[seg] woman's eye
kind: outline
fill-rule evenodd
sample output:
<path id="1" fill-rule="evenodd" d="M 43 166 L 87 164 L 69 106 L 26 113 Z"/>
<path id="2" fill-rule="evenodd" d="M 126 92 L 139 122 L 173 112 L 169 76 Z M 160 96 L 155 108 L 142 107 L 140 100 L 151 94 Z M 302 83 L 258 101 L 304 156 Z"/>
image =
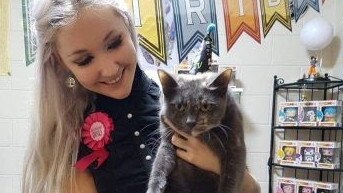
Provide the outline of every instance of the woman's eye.
<path id="1" fill-rule="evenodd" d="M 211 108 L 211 104 L 206 103 L 202 103 L 201 108 L 202 111 L 206 112 L 210 110 Z"/>
<path id="2" fill-rule="evenodd" d="M 179 111 L 184 111 L 185 109 L 184 105 L 183 105 L 180 103 L 176 104 L 175 103 L 175 108 Z"/>
<path id="3" fill-rule="evenodd" d="M 83 66 L 88 64 L 91 63 L 94 57 L 92 56 L 87 56 L 83 57 L 79 60 L 78 60 L 74 62 L 80 66 Z"/>
<path id="4" fill-rule="evenodd" d="M 118 38 L 117 38 L 110 43 L 107 49 L 109 50 L 114 49 L 120 46 L 122 41 L 122 38 L 120 37 Z"/>

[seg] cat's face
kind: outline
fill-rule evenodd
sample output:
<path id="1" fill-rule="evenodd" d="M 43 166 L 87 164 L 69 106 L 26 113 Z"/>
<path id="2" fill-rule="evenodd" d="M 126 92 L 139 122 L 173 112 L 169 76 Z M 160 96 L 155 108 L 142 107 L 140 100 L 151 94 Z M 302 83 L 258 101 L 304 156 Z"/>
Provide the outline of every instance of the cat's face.
<path id="1" fill-rule="evenodd" d="M 200 76 L 180 76 L 176 79 L 175 79 L 164 71 L 159 71 L 159 75 L 164 93 L 164 103 L 162 106 L 162 110 L 161 115 L 166 117 L 174 124 L 177 129 L 192 135 L 196 136 L 207 131 L 216 126 L 220 125 L 226 109 L 227 88 L 231 77 L 231 70 L 227 70 L 214 79 L 208 75 Z"/>

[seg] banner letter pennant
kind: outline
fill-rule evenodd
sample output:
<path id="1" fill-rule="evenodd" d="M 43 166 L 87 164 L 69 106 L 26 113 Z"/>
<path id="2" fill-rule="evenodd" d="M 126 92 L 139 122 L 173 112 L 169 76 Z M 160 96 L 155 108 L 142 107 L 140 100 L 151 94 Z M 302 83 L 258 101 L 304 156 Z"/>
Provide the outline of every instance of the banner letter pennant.
<path id="1" fill-rule="evenodd" d="M 308 7 L 311 7 L 318 12 L 319 12 L 319 0 L 293 0 L 294 5 L 294 9 L 295 21 L 297 22 L 302 14 L 305 12 Z"/>
<path id="2" fill-rule="evenodd" d="M 255 40 L 259 43 L 261 43 L 261 39 L 259 23 L 259 17 L 257 4 L 257 0 L 223 0 L 223 5 L 226 29 L 227 43 L 228 51 L 234 45 L 243 32 L 245 32 L 249 35 Z"/>
<path id="3" fill-rule="evenodd" d="M 178 51 L 179 58 L 179 62 L 181 62 L 198 42 L 202 42 L 203 39 L 206 34 L 207 28 L 210 23 L 217 25 L 215 1 L 211 0 L 174 0 L 173 2 L 174 17 L 176 32 Z M 213 36 L 213 52 L 219 55 L 218 33 L 216 29 Z"/>
<path id="4" fill-rule="evenodd" d="M 31 0 L 24 0 L 22 1 L 23 19 L 24 34 L 25 46 L 25 50 L 26 66 L 28 66 L 34 62 L 36 53 L 36 42 L 35 38 L 34 38 L 30 27 L 31 23 L 30 20 L 31 22 Z"/>
<path id="5" fill-rule="evenodd" d="M 164 63 L 167 61 L 166 50 L 164 26 L 163 9 L 161 2 L 161 0 L 126 0 L 126 2 L 129 6 L 132 12 L 134 17 L 134 21 L 138 35 L 138 40 L 140 45 L 150 53 Z"/>
<path id="6" fill-rule="evenodd" d="M 262 23 L 264 35 L 265 38 L 276 21 L 278 21 L 284 26 L 291 31 L 292 31 L 291 25 L 291 21 L 289 5 L 289 0 L 261 0 L 261 9 Z"/>

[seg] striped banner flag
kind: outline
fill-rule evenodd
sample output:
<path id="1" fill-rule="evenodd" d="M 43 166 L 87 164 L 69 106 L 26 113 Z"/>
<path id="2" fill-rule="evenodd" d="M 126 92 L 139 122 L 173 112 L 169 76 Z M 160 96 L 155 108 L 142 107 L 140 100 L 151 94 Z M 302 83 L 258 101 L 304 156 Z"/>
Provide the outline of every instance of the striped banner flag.
<path id="1" fill-rule="evenodd" d="M 9 37 L 10 24 L 9 19 L 10 19 L 9 15 L 10 5 L 10 0 L 0 0 L 0 43 L 0 75 L 10 75 L 10 71 L 9 66 L 10 62 L 9 55 L 9 41 L 8 43 Z"/>
<path id="2" fill-rule="evenodd" d="M 289 0 L 278 0 L 274 1 L 266 0 L 262 0 L 260 1 L 261 5 L 261 10 L 262 24 L 264 35 L 265 38 L 276 21 L 278 21 L 284 26 L 291 31 L 292 31 L 291 23 L 291 19 L 289 5 Z"/>
<path id="3" fill-rule="evenodd" d="M 161 0 L 126 0 L 126 2 L 129 6 L 132 12 L 133 12 L 134 20 L 139 40 L 139 45 L 143 47 L 143 48 L 165 64 L 167 61 L 167 57 L 166 50 L 164 26 L 163 9 L 162 5 Z"/>
<path id="4" fill-rule="evenodd" d="M 207 28 L 210 23 L 217 25 L 217 20 L 215 4 L 215 0 L 200 0 L 196 1 L 188 0 L 172 0 L 173 5 L 175 26 L 179 59 L 179 63 L 184 59 L 197 43 L 202 42 L 203 39 L 207 32 Z M 217 29 L 213 35 L 213 52 L 219 55 L 218 34 Z"/>
<path id="5" fill-rule="evenodd" d="M 255 40 L 259 43 L 261 43 L 260 27 L 259 22 L 259 15 L 258 11 L 257 0 L 223 0 L 223 7 L 226 27 L 227 45 L 229 51 L 241 35 L 244 32 L 251 36 Z"/>
<path id="6" fill-rule="evenodd" d="M 318 12 L 319 12 L 319 0 L 293 0 L 294 6 L 294 11 L 295 21 L 297 22 L 302 14 L 309 8 L 307 7 L 311 7 Z"/>

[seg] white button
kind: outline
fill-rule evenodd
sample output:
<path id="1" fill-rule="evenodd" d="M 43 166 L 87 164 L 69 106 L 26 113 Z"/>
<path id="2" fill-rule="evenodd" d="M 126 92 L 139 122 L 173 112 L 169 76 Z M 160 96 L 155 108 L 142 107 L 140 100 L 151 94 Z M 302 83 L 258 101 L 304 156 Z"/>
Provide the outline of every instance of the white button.
<path id="1" fill-rule="evenodd" d="M 152 157 L 149 155 L 147 157 L 146 155 L 146 160 L 151 160 Z"/>
<path id="2" fill-rule="evenodd" d="M 135 136 L 139 136 L 140 134 L 140 132 L 139 131 L 135 131 L 134 134 Z"/>
<path id="3" fill-rule="evenodd" d="M 144 144 L 140 144 L 140 148 L 143 149 L 145 148 L 145 145 Z"/>
<path id="4" fill-rule="evenodd" d="M 128 115 L 127 113 L 127 118 L 130 119 L 132 118 L 132 114 L 130 112 Z"/>

